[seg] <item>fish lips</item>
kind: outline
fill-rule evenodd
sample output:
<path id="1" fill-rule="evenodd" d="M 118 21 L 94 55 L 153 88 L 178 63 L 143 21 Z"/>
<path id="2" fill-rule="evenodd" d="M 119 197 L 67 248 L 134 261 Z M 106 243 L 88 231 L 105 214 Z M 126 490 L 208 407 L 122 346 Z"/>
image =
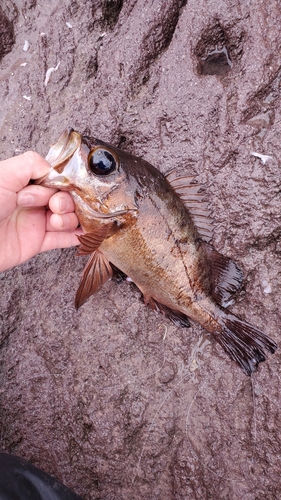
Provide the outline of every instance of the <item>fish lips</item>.
<path id="1" fill-rule="evenodd" d="M 51 147 L 45 159 L 50 163 L 53 168 L 59 168 L 61 164 L 71 157 L 76 150 L 81 146 L 82 139 L 81 134 L 77 132 L 71 128 L 64 131 L 60 136 L 57 142 L 53 145 Z"/>
<path id="2" fill-rule="evenodd" d="M 45 159 L 49 162 L 52 168 L 50 170 L 46 175 L 36 180 L 36 184 L 42 185 L 46 187 L 56 187 L 61 189 L 69 187 L 71 180 L 78 175 L 80 176 L 85 169 L 83 162 L 79 153 L 82 142 L 82 138 L 80 134 L 72 129 L 70 129 L 63 132 L 56 143 L 51 147 Z"/>

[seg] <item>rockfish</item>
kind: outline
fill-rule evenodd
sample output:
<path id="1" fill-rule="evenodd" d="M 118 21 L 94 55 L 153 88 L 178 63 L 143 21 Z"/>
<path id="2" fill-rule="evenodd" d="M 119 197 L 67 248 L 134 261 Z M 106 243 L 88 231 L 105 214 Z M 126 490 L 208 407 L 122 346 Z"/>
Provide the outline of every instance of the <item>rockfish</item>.
<path id="1" fill-rule="evenodd" d="M 79 255 L 90 255 L 76 297 L 76 308 L 80 306 L 112 276 L 121 272 L 132 280 L 143 294 L 144 302 L 157 311 L 161 311 L 178 326 L 190 326 L 189 319 L 197 321 L 214 337 L 229 355 L 249 376 L 256 368 L 258 363 L 265 360 L 264 348 L 273 353 L 278 346 L 261 331 L 228 311 L 226 307 L 234 293 L 241 287 L 242 273 L 233 261 L 217 252 L 210 243 L 211 231 L 208 208 L 198 184 L 194 184 L 193 177 L 177 174 L 176 170 L 170 171 L 166 176 L 146 161 L 118 149 L 97 139 L 81 135 L 72 129 L 63 133 L 56 144 L 52 146 L 46 158 L 52 167 L 48 174 L 36 182 L 42 185 L 68 191 L 71 195 L 75 205 L 75 211 L 85 234 L 80 237 Z"/>

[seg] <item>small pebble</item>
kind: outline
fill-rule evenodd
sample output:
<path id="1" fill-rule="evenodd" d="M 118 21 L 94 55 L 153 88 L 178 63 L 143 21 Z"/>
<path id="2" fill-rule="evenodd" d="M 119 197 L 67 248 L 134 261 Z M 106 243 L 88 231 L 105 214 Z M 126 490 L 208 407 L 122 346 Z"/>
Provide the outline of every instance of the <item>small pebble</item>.
<path id="1" fill-rule="evenodd" d="M 264 293 L 268 294 L 272 292 L 272 290 L 271 286 L 267 281 L 263 281 L 262 284 Z"/>
<path id="2" fill-rule="evenodd" d="M 28 51 L 29 47 L 30 47 L 30 43 L 26 40 L 25 40 L 23 48 L 23 51 L 26 51 L 24 52 Z"/>

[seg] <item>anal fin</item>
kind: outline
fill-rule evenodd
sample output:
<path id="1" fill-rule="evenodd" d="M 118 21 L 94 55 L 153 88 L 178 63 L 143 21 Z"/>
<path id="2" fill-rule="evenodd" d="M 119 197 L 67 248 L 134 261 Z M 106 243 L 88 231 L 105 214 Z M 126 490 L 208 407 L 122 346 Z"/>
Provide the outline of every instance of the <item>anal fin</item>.
<path id="1" fill-rule="evenodd" d="M 150 306 L 154 311 L 161 312 L 166 317 L 172 321 L 177 327 L 190 327 L 190 323 L 188 317 L 183 313 L 179 311 L 175 310 L 172 309 L 158 302 L 154 299 L 151 297 L 144 297 L 144 302 Z"/>
<path id="2" fill-rule="evenodd" d="M 113 272 L 112 268 L 109 262 L 103 254 L 99 250 L 95 250 L 92 254 L 84 270 L 83 276 L 81 282 L 77 291 L 75 300 L 75 304 L 76 310 L 93 294 L 102 287 L 105 282 L 113 276 Z"/>

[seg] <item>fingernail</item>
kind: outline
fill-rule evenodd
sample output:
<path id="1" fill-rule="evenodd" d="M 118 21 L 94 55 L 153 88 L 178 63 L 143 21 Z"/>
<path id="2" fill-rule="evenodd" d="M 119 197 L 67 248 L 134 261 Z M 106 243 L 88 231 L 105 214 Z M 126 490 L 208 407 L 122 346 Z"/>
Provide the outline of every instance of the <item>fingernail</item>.
<path id="1" fill-rule="evenodd" d="M 70 221 L 69 217 L 64 215 L 61 219 L 60 223 L 61 225 L 61 229 L 65 229 L 65 228 L 69 227 Z"/>
<path id="2" fill-rule="evenodd" d="M 34 203 L 34 196 L 30 194 L 26 193 L 19 193 L 17 199 L 17 204 L 21 206 L 32 206 Z"/>
<path id="3" fill-rule="evenodd" d="M 66 211 L 68 208 L 69 207 L 69 203 L 64 199 L 66 198 L 60 198 L 59 203 L 59 210 L 62 212 Z"/>

